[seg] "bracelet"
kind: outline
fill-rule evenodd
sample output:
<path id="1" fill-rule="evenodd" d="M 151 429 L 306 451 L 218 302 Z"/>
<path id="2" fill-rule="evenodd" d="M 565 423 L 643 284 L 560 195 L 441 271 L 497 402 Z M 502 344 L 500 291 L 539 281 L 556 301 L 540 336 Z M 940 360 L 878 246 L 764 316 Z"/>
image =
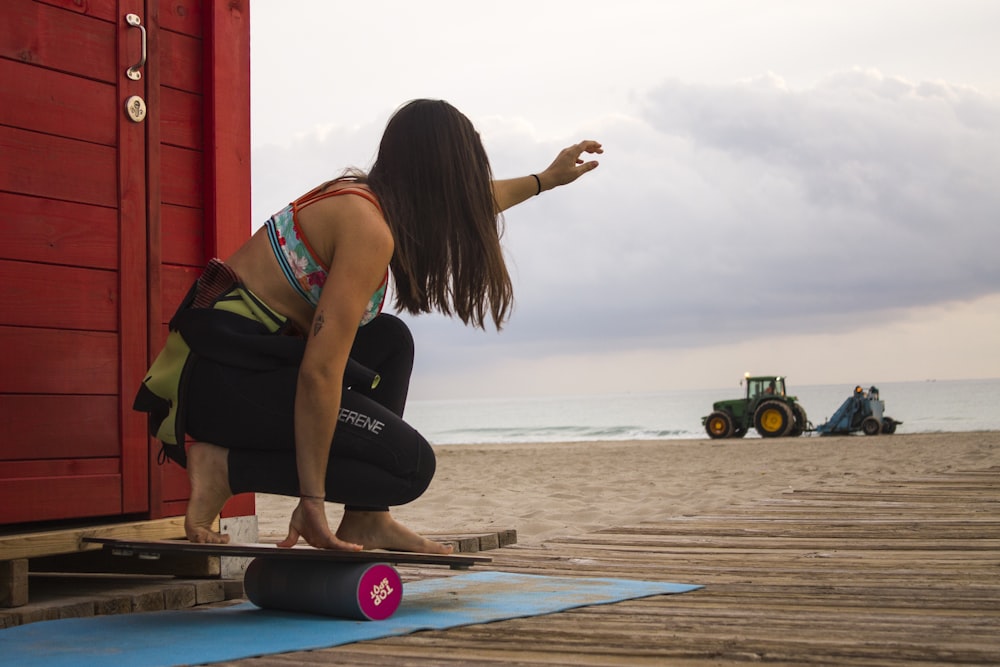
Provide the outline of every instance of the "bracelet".
<path id="1" fill-rule="evenodd" d="M 535 179 L 537 186 L 536 196 L 541 193 L 542 189 L 540 178 L 535 174 L 531 174 L 531 176 Z"/>
<path id="2" fill-rule="evenodd" d="M 299 498 L 302 499 L 317 499 L 325 502 L 326 499 L 325 496 L 308 495 L 304 494 L 300 494 Z"/>

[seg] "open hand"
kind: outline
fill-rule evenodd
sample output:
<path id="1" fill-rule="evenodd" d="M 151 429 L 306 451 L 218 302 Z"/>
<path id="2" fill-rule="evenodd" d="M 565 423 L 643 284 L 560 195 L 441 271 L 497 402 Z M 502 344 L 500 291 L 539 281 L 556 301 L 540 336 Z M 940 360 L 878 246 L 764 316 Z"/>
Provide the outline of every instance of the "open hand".
<path id="1" fill-rule="evenodd" d="M 599 142 L 591 140 L 585 140 L 561 150 L 551 165 L 538 176 L 545 190 L 570 183 L 586 173 L 596 168 L 599 164 L 597 160 L 584 161 L 581 157 L 583 153 L 596 154 L 603 154 L 603 147 Z"/>

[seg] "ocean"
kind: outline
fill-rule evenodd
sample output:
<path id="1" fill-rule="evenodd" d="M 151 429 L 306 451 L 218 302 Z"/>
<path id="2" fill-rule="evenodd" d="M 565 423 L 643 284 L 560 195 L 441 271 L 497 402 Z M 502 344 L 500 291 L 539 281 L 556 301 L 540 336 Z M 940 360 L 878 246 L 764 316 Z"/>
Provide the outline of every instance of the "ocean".
<path id="1" fill-rule="evenodd" d="M 414 400 L 407 404 L 406 419 L 433 444 L 460 444 L 626 440 L 698 439 L 707 437 L 700 419 L 710 413 L 713 401 L 741 397 L 741 386 L 720 389 L 579 396 L 488 399 Z M 885 405 L 885 414 L 902 423 L 897 433 L 922 433 L 987 430 L 1000 430 L 1000 379 L 887 383 L 877 385 Z M 797 397 L 814 426 L 824 423 L 853 392 L 854 385 L 789 385 L 788 392 Z M 747 438 L 758 437 L 752 429 Z M 812 432 L 804 437 L 820 437 Z"/>

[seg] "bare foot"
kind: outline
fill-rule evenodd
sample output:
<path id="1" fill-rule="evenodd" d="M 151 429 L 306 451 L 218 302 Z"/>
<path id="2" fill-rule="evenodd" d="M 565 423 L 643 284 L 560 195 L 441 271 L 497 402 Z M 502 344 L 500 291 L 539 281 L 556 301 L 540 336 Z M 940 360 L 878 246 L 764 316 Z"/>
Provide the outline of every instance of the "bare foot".
<path id="1" fill-rule="evenodd" d="M 200 543 L 225 544 L 229 542 L 230 536 L 215 532 L 210 528 L 226 502 L 232 495 L 228 480 L 228 449 L 205 443 L 194 443 L 187 450 L 188 463 L 187 468 L 191 489 L 191 493 L 185 518 L 185 533 L 189 541 Z"/>
<path id="2" fill-rule="evenodd" d="M 336 535 L 340 540 L 363 545 L 365 549 L 383 549 L 412 552 L 439 554 L 450 554 L 454 549 L 449 545 L 444 545 L 422 537 L 396 521 L 389 512 L 345 511 Z"/>

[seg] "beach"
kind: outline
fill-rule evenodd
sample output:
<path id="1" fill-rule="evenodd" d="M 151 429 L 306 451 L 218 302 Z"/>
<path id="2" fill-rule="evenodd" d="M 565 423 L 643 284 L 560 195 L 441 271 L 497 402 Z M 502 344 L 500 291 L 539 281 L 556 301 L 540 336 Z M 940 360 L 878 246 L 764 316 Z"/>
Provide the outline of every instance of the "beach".
<path id="1" fill-rule="evenodd" d="M 850 488 L 944 472 L 1000 467 L 1000 431 L 939 433 L 761 439 L 628 441 L 435 446 L 438 473 L 427 492 L 413 503 L 393 509 L 394 517 L 423 534 L 460 534 L 515 529 L 520 544 L 540 544 L 553 537 L 578 536 L 600 529 L 684 516 L 708 515 L 733 505 L 776 497 L 789 490 Z M 284 538 L 295 499 L 259 494 L 256 499 L 261 542 L 273 542 Z M 340 506 L 329 504 L 328 513 L 332 526 L 339 522 Z"/>

